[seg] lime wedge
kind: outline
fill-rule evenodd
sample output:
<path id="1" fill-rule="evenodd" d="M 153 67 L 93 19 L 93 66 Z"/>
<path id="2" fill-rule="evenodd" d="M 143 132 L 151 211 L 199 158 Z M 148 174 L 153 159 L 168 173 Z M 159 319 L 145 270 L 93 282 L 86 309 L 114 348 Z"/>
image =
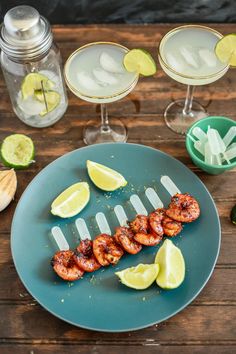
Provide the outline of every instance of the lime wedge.
<path id="1" fill-rule="evenodd" d="M 145 289 L 151 285 L 155 280 L 157 277 L 159 270 L 159 265 L 157 264 L 140 264 L 135 267 L 131 267 L 115 273 L 120 279 L 123 284 L 131 288 L 133 288 L 139 290 Z"/>
<path id="2" fill-rule="evenodd" d="M 231 66 L 236 67 L 236 33 L 232 33 L 225 36 L 218 41 L 215 47 L 215 53 L 219 60 L 223 63 L 228 64 Z"/>
<path id="3" fill-rule="evenodd" d="M 163 244 L 158 251 L 156 255 L 155 261 L 160 267 L 160 271 L 157 277 L 156 281 L 158 285 L 162 288 L 167 289 L 173 289 L 178 287 L 183 281 L 185 277 L 185 264 L 183 256 L 180 249 L 173 244 L 171 240 L 165 240 Z"/>
<path id="4" fill-rule="evenodd" d="M 27 99 L 28 97 L 33 95 L 35 90 L 42 90 L 42 86 L 45 91 L 52 89 L 54 87 L 54 83 L 46 77 L 46 76 L 39 73 L 29 73 L 23 80 L 21 87 L 21 90 L 23 99 Z"/>
<path id="5" fill-rule="evenodd" d="M 150 76 L 155 74 L 157 69 L 156 66 L 155 62 L 150 53 L 145 50 L 141 49 L 131 49 L 124 57 L 123 64 L 127 71 L 131 72 L 135 72 L 135 71 L 145 76 Z"/>
<path id="6" fill-rule="evenodd" d="M 65 218 L 71 217 L 77 215 L 87 204 L 90 198 L 90 194 L 89 185 L 85 182 L 81 182 L 74 184 L 69 187 L 60 194 L 53 202 L 51 206 L 51 213 L 60 217 Z"/>
<path id="7" fill-rule="evenodd" d="M 87 163 L 87 167 L 88 173 L 90 178 L 97 187 L 105 191 L 113 191 L 121 187 L 123 187 L 127 185 L 127 181 L 125 179 L 121 174 L 116 171 L 101 164 L 88 160 Z"/>
<path id="8" fill-rule="evenodd" d="M 12 134 L 4 139 L 2 143 L 0 152 L 2 161 L 5 166 L 12 167 L 16 169 L 22 169 L 28 167 L 33 160 L 34 156 L 34 151 L 35 151 L 33 142 L 30 138 L 25 135 L 21 134 Z"/>
<path id="9" fill-rule="evenodd" d="M 52 111 L 57 107 L 60 102 L 60 97 L 61 97 L 59 93 L 55 91 L 44 91 L 44 95 L 42 91 L 43 90 L 36 90 L 34 94 L 37 100 L 43 103 L 45 103 L 45 111 L 44 109 L 41 113 L 40 111 L 40 116 L 43 116 Z"/>

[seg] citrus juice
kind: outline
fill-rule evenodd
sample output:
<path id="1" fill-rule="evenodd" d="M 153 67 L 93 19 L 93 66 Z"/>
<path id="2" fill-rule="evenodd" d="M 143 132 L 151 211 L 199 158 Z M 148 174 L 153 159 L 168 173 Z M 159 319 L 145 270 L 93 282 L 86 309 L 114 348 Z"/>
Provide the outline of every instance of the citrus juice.
<path id="1" fill-rule="evenodd" d="M 99 103 L 106 103 L 118 100 L 127 95 L 135 86 L 138 80 L 138 76 L 137 72 L 129 72 L 124 68 L 123 61 L 125 55 L 128 51 L 128 49 L 120 45 L 113 43 L 100 42 L 88 44 L 72 53 L 65 66 L 65 77 L 68 85 L 72 92 L 79 97 L 90 102 Z"/>
<path id="2" fill-rule="evenodd" d="M 162 40 L 160 44 L 159 53 L 160 64 L 167 75 L 171 77 L 175 80 L 184 84 L 191 85 L 201 85 L 208 84 L 217 80 L 225 74 L 229 66 L 219 61 L 215 54 L 215 48 L 216 44 L 222 36 L 221 34 L 207 27 L 201 26 L 182 26 L 167 33 Z"/>

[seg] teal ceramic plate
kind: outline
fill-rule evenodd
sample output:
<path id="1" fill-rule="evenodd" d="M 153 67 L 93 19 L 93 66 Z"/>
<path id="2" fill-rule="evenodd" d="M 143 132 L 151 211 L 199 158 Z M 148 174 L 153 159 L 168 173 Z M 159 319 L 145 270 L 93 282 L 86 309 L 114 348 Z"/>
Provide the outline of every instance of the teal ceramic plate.
<path id="1" fill-rule="evenodd" d="M 220 244 L 220 226 L 217 211 L 211 196 L 197 176 L 181 163 L 172 157 L 157 150 L 140 145 L 122 144 L 100 144 L 76 150 L 56 160 L 40 172 L 30 184 L 22 196 L 16 209 L 12 225 L 11 245 L 14 262 L 18 273 L 26 288 L 43 307 L 56 316 L 74 325 L 94 330 L 118 332 L 140 329 L 165 320 L 180 311 L 194 299 L 205 285 L 213 270 L 218 255 Z M 117 204 L 123 204 L 130 219 L 134 218 L 135 214 L 127 199 L 134 193 L 139 194 L 148 210 L 153 210 L 144 195 L 145 187 L 154 187 L 167 207 L 170 197 L 159 181 L 162 175 L 169 175 L 182 192 L 189 192 L 197 198 L 201 207 L 201 216 L 197 221 L 185 226 L 180 236 L 173 239 L 174 243 L 180 247 L 186 262 L 186 276 L 182 285 L 175 290 L 167 291 L 159 289 L 156 284 L 145 290 L 137 291 L 123 286 L 113 272 L 142 263 L 152 263 L 159 246 L 146 248 L 136 255 L 125 255 L 115 267 L 103 268 L 92 274 L 87 274 L 78 282 L 68 283 L 60 280 L 50 267 L 50 260 L 56 249 L 49 230 L 57 225 L 61 227 L 71 247 L 74 249 L 79 240 L 74 223 L 76 217 L 64 220 L 50 215 L 50 203 L 64 189 L 79 180 L 87 181 L 91 187 L 91 201 L 80 214 L 86 221 L 93 237 L 99 233 L 93 216 L 99 211 L 104 212 L 113 231 L 118 224 L 112 208 Z M 124 189 L 112 193 L 105 193 L 99 190 L 90 182 L 86 169 L 86 159 L 101 163 L 117 170 L 125 176 L 129 183 Z"/>

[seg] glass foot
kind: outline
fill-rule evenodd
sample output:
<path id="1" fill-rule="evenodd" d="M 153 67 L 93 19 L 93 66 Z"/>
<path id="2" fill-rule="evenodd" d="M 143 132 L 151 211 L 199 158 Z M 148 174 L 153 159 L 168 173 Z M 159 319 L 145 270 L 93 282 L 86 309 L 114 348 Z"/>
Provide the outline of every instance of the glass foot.
<path id="1" fill-rule="evenodd" d="M 101 126 L 101 122 L 93 120 L 89 121 L 84 129 L 83 136 L 84 142 L 88 145 L 100 143 L 117 142 L 126 142 L 127 140 L 127 130 L 124 124 L 118 119 L 113 118 L 109 118 L 109 126 Z"/>
<path id="2" fill-rule="evenodd" d="M 176 100 L 168 105 L 164 113 L 164 115 L 165 121 L 168 127 L 175 132 L 181 134 L 185 134 L 189 127 L 195 122 L 199 120 L 208 116 L 208 115 L 205 109 L 198 102 L 194 101 L 192 103 L 192 108 L 189 114 L 185 114 L 183 111 L 185 100 Z"/>

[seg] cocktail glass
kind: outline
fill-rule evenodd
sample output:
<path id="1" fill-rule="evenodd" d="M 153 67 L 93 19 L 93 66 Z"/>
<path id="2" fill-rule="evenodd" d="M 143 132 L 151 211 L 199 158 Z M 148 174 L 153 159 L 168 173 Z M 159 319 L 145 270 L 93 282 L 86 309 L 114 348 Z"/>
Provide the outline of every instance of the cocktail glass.
<path id="1" fill-rule="evenodd" d="M 204 85 L 211 83 L 221 78 L 227 72 L 229 65 L 221 63 L 216 56 L 214 50 L 216 44 L 224 35 L 208 27 L 197 25 L 187 25 L 178 27 L 168 32 L 162 39 L 159 45 L 158 55 L 160 64 L 162 68 L 168 76 L 181 83 L 187 85 L 187 95 L 185 100 L 177 100 L 169 104 L 164 112 L 164 116 L 167 126 L 177 133 L 185 134 L 189 127 L 196 121 L 207 116 L 207 112 L 203 106 L 192 98 L 195 86 Z"/>
<path id="2" fill-rule="evenodd" d="M 70 90 L 78 97 L 89 102 L 101 104 L 101 121 L 93 120 L 89 121 L 84 129 L 83 138 L 86 145 L 105 142 L 125 142 L 127 139 L 127 131 L 125 126 L 120 119 L 108 119 L 107 104 L 119 100 L 129 94 L 137 84 L 139 75 L 135 72 L 131 73 L 125 70 L 123 63 L 124 55 L 129 51 L 125 46 L 111 42 L 97 42 L 90 43 L 81 47 L 71 54 L 66 62 L 64 70 L 65 78 L 67 84 Z"/>

